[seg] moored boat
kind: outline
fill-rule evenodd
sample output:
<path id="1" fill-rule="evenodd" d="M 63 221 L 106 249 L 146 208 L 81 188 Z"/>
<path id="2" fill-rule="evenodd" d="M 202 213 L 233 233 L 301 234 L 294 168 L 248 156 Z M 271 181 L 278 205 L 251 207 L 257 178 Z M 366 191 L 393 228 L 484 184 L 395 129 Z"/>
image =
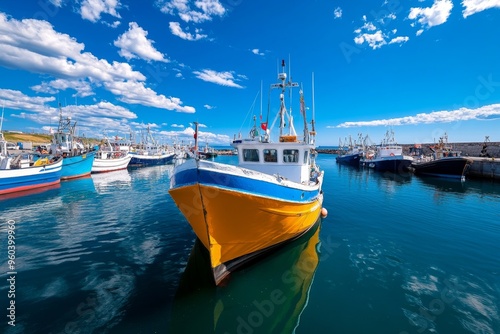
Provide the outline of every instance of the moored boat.
<path id="1" fill-rule="evenodd" d="M 116 144 L 116 147 L 113 147 L 108 139 L 109 138 L 104 138 L 101 144 L 99 149 L 96 153 L 91 170 L 92 173 L 96 173 L 109 172 L 123 169 L 127 168 L 131 160 L 132 156 L 126 152 L 122 150 Z"/>
<path id="2" fill-rule="evenodd" d="M 52 133 L 53 139 L 48 153 L 63 156 L 63 164 L 61 180 L 73 179 L 90 175 L 95 156 L 95 152 L 87 150 L 82 143 L 75 138 L 75 133 L 76 121 L 72 125 L 71 117 L 67 117 L 63 120 L 62 111 L 60 108 L 59 122 L 58 129 Z"/>
<path id="3" fill-rule="evenodd" d="M 137 167 L 141 167 L 159 165 L 169 164 L 174 162 L 175 155 L 175 151 L 172 149 L 166 149 L 160 146 L 152 136 L 148 126 L 146 138 L 139 144 L 137 149 L 128 153 L 131 157 L 130 161 L 129 166 Z"/>
<path id="4" fill-rule="evenodd" d="M 29 190 L 52 186 L 60 182 L 63 159 L 59 157 L 44 157 L 34 161 L 30 155 L 26 155 L 20 154 L 16 156 L 11 156 L 7 154 L 6 142 L 3 138 L 3 134 L 0 133 L 0 195 Z"/>
<path id="5" fill-rule="evenodd" d="M 373 157 L 368 155 L 362 160 L 362 164 L 380 172 L 403 173 L 408 172 L 413 159 L 411 156 L 404 155 L 402 146 L 397 144 L 394 138 L 394 133 L 391 131 L 387 131 L 386 135 L 381 144 L 377 146 Z"/>
<path id="6" fill-rule="evenodd" d="M 8 151 L 8 143 L 1 132 L 3 120 L 3 111 L 0 123 L 0 195 L 8 194 L 53 186 L 60 183 L 62 164 L 62 159 L 59 157 L 48 156 L 40 157 L 39 155 L 25 154 L 11 155 Z"/>
<path id="7" fill-rule="evenodd" d="M 431 156 L 425 157 L 420 155 L 419 159 L 416 159 L 412 162 L 411 167 L 415 174 L 426 175 L 438 177 L 455 178 L 465 180 L 465 175 L 473 161 L 472 159 L 462 156 L 460 151 L 453 150 L 452 146 L 448 144 L 446 133 L 443 138 L 442 136 L 437 145 L 429 147 L 433 153 Z"/>
<path id="8" fill-rule="evenodd" d="M 255 123 L 248 139 L 239 138 L 232 141 L 232 146 L 238 150 L 238 166 L 223 164 L 197 158 L 189 160 L 175 167 L 171 182 L 170 194 L 201 242 L 208 251 L 215 283 L 219 284 L 233 270 L 256 256 L 296 238 L 308 231 L 318 219 L 322 208 L 323 196 L 322 190 L 323 172 L 315 163 L 315 141 L 314 116 L 310 133 L 307 126 L 306 110 L 302 89 L 300 91 L 300 109 L 304 119 L 304 133 L 301 139 L 296 134 L 291 113 L 286 109 L 284 97 L 287 90 L 300 85 L 286 80 L 283 61 L 283 72 L 278 75 L 279 83 L 271 85 L 271 89 L 278 88 L 280 92 L 280 104 L 278 116 L 280 120 L 278 142 L 271 141 L 271 129 L 267 128 L 268 121 L 260 125 L 264 132 L 261 136 Z M 195 153 L 197 150 L 197 136 L 195 135 Z"/>
<path id="9" fill-rule="evenodd" d="M 349 143 L 346 147 L 339 145 L 340 152 L 336 157 L 336 163 L 354 166 L 359 166 L 360 161 L 364 154 L 364 149 L 361 144 L 362 139 L 360 134 L 360 143 L 353 143 L 351 137 L 349 137 Z"/>

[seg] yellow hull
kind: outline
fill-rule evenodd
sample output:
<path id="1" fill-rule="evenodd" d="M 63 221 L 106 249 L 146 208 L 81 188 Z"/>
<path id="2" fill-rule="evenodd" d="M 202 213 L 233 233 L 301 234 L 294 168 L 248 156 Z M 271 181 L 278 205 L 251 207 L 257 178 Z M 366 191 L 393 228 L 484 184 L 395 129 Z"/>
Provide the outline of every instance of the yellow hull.
<path id="1" fill-rule="evenodd" d="M 299 236 L 311 228 L 319 217 L 323 200 L 322 196 L 310 203 L 299 203 L 282 201 L 203 185 L 196 184 L 169 190 L 170 194 L 192 227 L 197 236 L 210 253 L 211 265 L 214 269 L 232 260 L 261 251 Z"/>

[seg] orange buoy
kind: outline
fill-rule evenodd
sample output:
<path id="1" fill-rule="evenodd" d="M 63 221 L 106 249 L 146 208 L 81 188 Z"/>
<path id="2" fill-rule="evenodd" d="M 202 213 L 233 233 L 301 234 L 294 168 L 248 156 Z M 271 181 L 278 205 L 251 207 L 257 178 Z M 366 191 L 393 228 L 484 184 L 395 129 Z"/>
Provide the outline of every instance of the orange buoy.
<path id="1" fill-rule="evenodd" d="M 321 210 L 321 217 L 323 218 L 327 217 L 328 212 L 326 208 L 323 207 Z"/>

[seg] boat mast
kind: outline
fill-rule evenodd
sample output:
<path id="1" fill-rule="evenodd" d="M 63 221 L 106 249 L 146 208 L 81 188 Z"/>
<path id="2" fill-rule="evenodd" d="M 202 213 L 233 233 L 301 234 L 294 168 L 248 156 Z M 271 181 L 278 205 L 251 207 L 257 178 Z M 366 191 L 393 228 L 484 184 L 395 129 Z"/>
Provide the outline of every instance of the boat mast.
<path id="1" fill-rule="evenodd" d="M 283 134 L 283 130 L 285 126 L 285 120 L 286 108 L 284 100 L 286 89 L 288 87 L 299 87 L 298 83 L 295 83 L 290 81 L 286 82 L 287 76 L 285 69 L 285 62 L 286 61 L 282 60 L 282 72 L 278 74 L 278 79 L 281 83 L 272 84 L 270 88 L 281 88 L 280 99 L 280 109 L 279 113 L 280 119 L 280 138 Z M 289 125 L 292 127 L 292 124 Z"/>
<path id="2" fill-rule="evenodd" d="M 316 133 L 315 128 L 315 107 L 314 88 L 314 71 L 312 74 L 312 115 L 311 126 L 311 130 L 310 134 L 311 136 L 310 140 L 311 140 L 309 144 L 315 144 L 315 137 Z"/>

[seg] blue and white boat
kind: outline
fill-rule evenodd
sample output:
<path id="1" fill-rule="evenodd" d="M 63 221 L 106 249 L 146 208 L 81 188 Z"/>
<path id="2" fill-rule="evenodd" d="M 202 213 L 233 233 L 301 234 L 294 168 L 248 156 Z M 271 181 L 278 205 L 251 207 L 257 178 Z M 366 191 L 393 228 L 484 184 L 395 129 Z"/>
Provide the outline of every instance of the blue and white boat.
<path id="1" fill-rule="evenodd" d="M 271 141 L 271 130 L 267 126 L 268 122 L 260 123 L 264 133 L 260 135 L 256 122 L 250 132 L 249 138 L 240 138 L 233 140 L 232 145 L 238 152 L 238 165 L 225 164 L 199 158 L 191 159 L 175 167 L 169 192 L 179 209 L 184 215 L 200 241 L 210 254 L 210 263 L 215 284 L 220 284 L 229 273 L 243 264 L 272 249 L 304 234 L 317 222 L 321 212 L 323 199 L 322 185 L 324 173 L 315 163 L 315 143 L 314 116 L 312 122 L 312 131 L 308 130 L 305 104 L 302 89 L 300 91 L 300 108 L 304 123 L 303 135 L 298 135 L 294 128 L 292 115 L 285 105 L 285 96 L 291 96 L 290 90 L 300 84 L 287 80 L 284 61 L 282 61 L 283 71 L 278 74 L 278 83 L 272 84 L 271 89 L 278 89 L 280 105 L 276 119 L 280 120 L 278 141 Z M 195 121 L 195 152 L 197 152 L 198 125 Z"/>
<path id="2" fill-rule="evenodd" d="M 63 157 L 63 164 L 61 180 L 73 179 L 90 175 L 95 156 L 95 152 L 87 150 L 84 145 L 75 138 L 75 130 L 76 122 L 71 123 L 71 117 L 67 117 L 63 120 L 61 108 L 60 110 L 59 124 L 57 131 L 53 132 L 53 137 L 49 152 L 51 154 L 59 155 Z"/>
<path id="3" fill-rule="evenodd" d="M 174 162 L 175 155 L 175 151 L 172 149 L 166 149 L 158 144 L 152 136 L 148 126 L 146 138 L 138 146 L 134 151 L 130 151 L 129 154 L 132 157 L 130 161 L 129 166 L 134 167 L 140 167 L 169 164 Z"/>
<path id="4" fill-rule="evenodd" d="M 0 195 L 8 194 L 51 186 L 60 183 L 63 159 L 59 157 L 44 157 L 34 161 L 31 155 L 25 155 L 21 154 L 14 156 L 9 155 L 7 151 L 7 143 L 4 138 L 2 133 L 0 133 Z"/>

